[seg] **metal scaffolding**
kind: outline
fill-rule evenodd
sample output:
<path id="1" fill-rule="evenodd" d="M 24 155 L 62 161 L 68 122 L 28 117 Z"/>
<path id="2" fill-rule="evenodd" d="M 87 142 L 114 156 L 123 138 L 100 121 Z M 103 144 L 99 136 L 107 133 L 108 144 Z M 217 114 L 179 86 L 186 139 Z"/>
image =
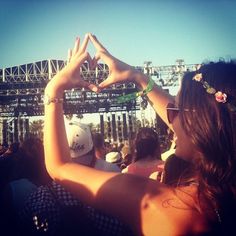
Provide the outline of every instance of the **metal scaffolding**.
<path id="1" fill-rule="evenodd" d="M 0 69 L 0 117 L 2 129 L 1 135 L 9 137 L 13 133 L 10 139 L 14 141 L 19 139 L 14 132 L 19 132 L 20 122 L 21 119 L 26 120 L 30 117 L 35 116 L 41 116 L 44 114 L 43 101 L 44 88 L 51 78 L 67 64 L 62 60 L 44 60 L 42 61 Z M 64 107 L 65 114 L 108 113 L 125 112 L 134 114 L 136 110 L 140 110 L 140 103 L 139 99 L 126 102 L 121 104 L 117 102 L 117 96 L 124 95 L 137 91 L 137 87 L 134 83 L 128 82 L 126 83 L 112 85 L 108 88 L 104 89 L 101 93 L 97 94 L 84 89 L 80 90 L 78 89 L 66 91 L 64 95 L 65 100 Z M 182 59 L 178 59 L 175 65 L 159 66 L 153 66 L 151 61 L 145 62 L 143 66 L 136 66 L 136 69 L 141 71 L 151 77 L 159 85 L 163 87 L 178 86 L 182 77 L 183 73 L 189 70 L 196 70 L 199 64 L 186 65 Z M 81 67 L 80 72 L 82 78 L 90 83 L 99 84 L 108 77 L 109 69 L 106 64 L 98 64 L 94 70 L 90 70 L 88 63 L 84 63 Z M 9 132 L 9 126 L 13 128 Z M 22 131 L 24 134 L 29 131 Z M 141 118 L 145 120 L 146 117 Z"/>

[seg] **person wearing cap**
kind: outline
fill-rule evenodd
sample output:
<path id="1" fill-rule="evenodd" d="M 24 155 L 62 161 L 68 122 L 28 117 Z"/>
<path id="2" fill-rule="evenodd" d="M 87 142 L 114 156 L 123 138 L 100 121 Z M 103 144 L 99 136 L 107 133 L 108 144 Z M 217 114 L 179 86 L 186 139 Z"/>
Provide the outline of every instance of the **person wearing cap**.
<path id="1" fill-rule="evenodd" d="M 67 138 L 70 150 L 70 154 L 73 161 L 84 165 L 92 167 L 99 170 L 114 172 L 121 172 L 120 168 L 115 164 L 104 160 L 106 153 L 103 137 L 99 134 L 92 134 L 89 126 L 80 122 L 76 120 L 66 122 L 66 128 Z"/>
<path id="2" fill-rule="evenodd" d="M 112 163 L 119 167 L 120 168 L 121 163 L 122 165 L 123 160 L 120 152 L 118 151 L 112 151 L 106 154 L 106 162 Z"/>
<path id="3" fill-rule="evenodd" d="M 129 227 L 117 218 L 103 212 L 102 212 L 88 204 L 84 204 L 80 199 L 75 197 L 70 191 L 57 181 L 53 181 L 46 185 L 42 185 L 34 189 L 33 193 L 27 198 L 21 211 L 20 212 L 16 232 L 20 232 L 20 235 L 49 235 L 105 235 L 122 236 L 120 235 L 134 236 Z M 70 157 L 72 162 L 91 167 L 105 171 L 116 172 L 121 170 L 114 164 L 106 162 L 107 161 L 95 157 L 100 155 L 96 152 L 97 143 L 94 139 L 89 126 L 74 119 L 70 120 L 65 119 L 66 136 L 69 147 Z"/>
<path id="4" fill-rule="evenodd" d="M 72 161 L 88 166 L 93 166 L 94 164 L 94 148 L 91 131 L 89 126 L 80 122 L 76 120 L 72 120 L 70 121 L 66 121 L 65 123 L 67 139 L 70 151 L 70 155 L 72 159 Z"/>

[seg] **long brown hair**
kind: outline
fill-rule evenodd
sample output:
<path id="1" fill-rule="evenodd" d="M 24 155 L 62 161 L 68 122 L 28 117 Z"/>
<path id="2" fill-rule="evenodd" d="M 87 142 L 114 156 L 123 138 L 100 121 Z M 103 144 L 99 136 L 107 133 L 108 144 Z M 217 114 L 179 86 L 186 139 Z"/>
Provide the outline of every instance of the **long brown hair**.
<path id="1" fill-rule="evenodd" d="M 198 176 L 199 186 L 199 198 L 204 198 L 214 209 L 218 209 L 223 223 L 228 224 L 236 222 L 235 216 L 236 206 L 235 207 L 236 196 L 235 192 L 236 186 L 236 111 L 232 111 L 232 106 L 236 105 L 236 63 L 232 61 L 228 62 L 221 61 L 216 63 L 209 63 L 203 66 L 196 72 L 189 72 L 185 74 L 179 96 L 180 118 L 181 123 L 184 130 L 189 137 L 199 153 L 198 159 L 195 161 L 196 172 Z M 221 103 L 217 102 L 214 94 L 209 94 L 203 84 L 192 79 L 196 73 L 201 73 L 203 81 L 206 81 L 210 86 L 215 88 L 216 91 L 220 91 L 227 94 L 227 103 Z M 188 108 L 191 112 L 180 112 L 184 108 Z M 232 217 L 229 213 L 233 213 Z"/>
<path id="2" fill-rule="evenodd" d="M 159 139 L 158 135 L 156 131 L 149 127 L 144 127 L 140 128 L 136 136 L 135 141 L 135 154 L 134 161 L 136 161 L 142 159 L 143 159 L 149 156 L 153 157 L 153 159 L 161 159 L 161 155 Z"/>

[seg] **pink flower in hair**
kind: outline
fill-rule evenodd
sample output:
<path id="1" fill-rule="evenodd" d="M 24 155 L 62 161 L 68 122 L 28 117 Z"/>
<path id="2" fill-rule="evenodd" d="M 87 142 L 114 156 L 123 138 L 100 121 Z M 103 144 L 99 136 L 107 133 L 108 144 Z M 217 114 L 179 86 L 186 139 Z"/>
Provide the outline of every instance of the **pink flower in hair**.
<path id="1" fill-rule="evenodd" d="M 227 95 L 226 94 L 221 92 L 222 91 L 219 91 L 215 93 L 215 98 L 217 102 L 222 103 L 226 103 L 227 101 Z"/>
<path id="2" fill-rule="evenodd" d="M 200 73 L 196 74 L 193 78 L 193 80 L 198 81 L 196 82 L 200 82 L 202 79 L 202 73 Z"/>

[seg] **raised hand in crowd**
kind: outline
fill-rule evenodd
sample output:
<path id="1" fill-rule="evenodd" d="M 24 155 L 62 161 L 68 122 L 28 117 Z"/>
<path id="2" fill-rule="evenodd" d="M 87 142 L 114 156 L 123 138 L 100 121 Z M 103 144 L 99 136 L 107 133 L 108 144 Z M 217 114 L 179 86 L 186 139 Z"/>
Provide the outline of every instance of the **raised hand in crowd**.
<path id="1" fill-rule="evenodd" d="M 134 67 L 127 64 L 119 60 L 110 54 L 102 44 L 98 40 L 94 35 L 88 34 L 90 39 L 94 46 L 97 52 L 93 61 L 93 66 L 95 66 L 98 60 L 102 60 L 108 65 L 109 69 L 109 74 L 108 78 L 99 84 L 99 89 L 104 89 L 112 84 L 122 82 L 126 82 L 130 81 L 136 83 L 140 88 L 140 90 L 144 90 L 148 86 L 149 80 L 148 76 L 145 75 Z M 154 85 L 152 89 L 148 94 L 149 101 L 152 105 L 155 110 L 159 115 L 170 127 L 172 130 L 172 126 L 168 122 L 166 114 L 166 107 L 168 103 L 173 102 L 174 98 L 169 94 L 165 91 Z"/>
<path id="2" fill-rule="evenodd" d="M 97 92 L 98 90 L 97 86 L 93 84 L 88 83 L 88 82 L 83 80 L 80 75 L 80 69 L 81 65 L 85 62 L 88 62 L 91 67 L 92 63 L 92 60 L 90 55 L 86 50 L 89 39 L 89 38 L 88 34 L 86 34 L 84 40 L 80 46 L 80 38 L 76 38 L 75 44 L 73 50 L 69 49 L 68 52 L 68 57 L 67 64 L 48 84 L 46 88 L 45 95 L 47 95 L 47 93 L 55 93 L 54 95 L 58 97 L 62 97 L 64 90 L 67 90 L 75 88 L 87 88 L 91 90 L 92 91 Z"/>

